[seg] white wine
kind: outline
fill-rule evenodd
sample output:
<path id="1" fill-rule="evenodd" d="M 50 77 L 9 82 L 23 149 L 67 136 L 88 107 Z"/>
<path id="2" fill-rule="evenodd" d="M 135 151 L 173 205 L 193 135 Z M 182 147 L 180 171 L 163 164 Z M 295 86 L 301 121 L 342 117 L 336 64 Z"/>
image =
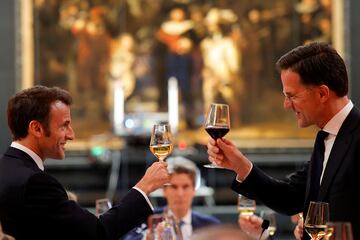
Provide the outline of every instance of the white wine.
<path id="1" fill-rule="evenodd" d="M 240 214 L 246 216 L 250 216 L 254 214 L 256 210 L 256 207 L 251 207 L 253 206 L 248 207 L 240 206 L 242 207 L 238 207 L 238 210 Z"/>
<path id="2" fill-rule="evenodd" d="M 325 239 L 330 239 L 330 238 L 332 235 L 334 231 L 334 228 L 333 227 L 329 227 L 329 226 L 326 228 Z"/>
<path id="3" fill-rule="evenodd" d="M 269 226 L 268 228 L 269 234 L 270 236 L 274 236 L 276 231 L 276 227 L 274 226 Z"/>
<path id="4" fill-rule="evenodd" d="M 304 227 L 306 232 L 310 235 L 311 239 L 315 239 L 316 240 L 321 239 L 325 236 L 326 232 L 327 225 L 305 225 Z"/>
<path id="5" fill-rule="evenodd" d="M 162 161 L 171 153 L 173 149 L 173 145 L 171 144 L 164 144 L 160 145 L 151 145 L 150 147 L 150 151 L 161 161 Z"/>

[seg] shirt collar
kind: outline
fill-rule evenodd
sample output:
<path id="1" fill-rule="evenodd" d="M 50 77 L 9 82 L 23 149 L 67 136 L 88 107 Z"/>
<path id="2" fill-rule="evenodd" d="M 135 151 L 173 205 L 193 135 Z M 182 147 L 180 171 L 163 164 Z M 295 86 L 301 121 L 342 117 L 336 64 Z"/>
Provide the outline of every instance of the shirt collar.
<path id="1" fill-rule="evenodd" d="M 336 136 L 338 133 L 340 129 L 340 128 L 348 115 L 353 107 L 353 104 L 350 99 L 350 101 L 331 119 L 324 127 L 323 130 L 331 134 Z"/>
<path id="2" fill-rule="evenodd" d="M 18 149 L 28 154 L 34 161 L 39 168 L 40 169 L 43 171 L 44 171 L 44 165 L 42 159 L 34 152 L 32 150 L 17 142 L 12 142 L 11 145 L 11 147 Z"/>
<path id="3" fill-rule="evenodd" d="M 182 221 L 186 224 L 192 225 L 190 224 L 192 224 L 192 220 L 191 216 L 192 212 L 190 208 L 189 210 L 186 214 L 182 219 L 179 220 L 181 221 L 177 220 L 180 221 L 178 222 Z M 174 213 L 169 209 L 169 211 L 172 215 Z"/>
<path id="4" fill-rule="evenodd" d="M 185 224 L 187 224 L 191 225 L 192 224 L 191 217 L 191 209 L 189 209 L 189 210 L 185 216 L 181 219 Z"/>

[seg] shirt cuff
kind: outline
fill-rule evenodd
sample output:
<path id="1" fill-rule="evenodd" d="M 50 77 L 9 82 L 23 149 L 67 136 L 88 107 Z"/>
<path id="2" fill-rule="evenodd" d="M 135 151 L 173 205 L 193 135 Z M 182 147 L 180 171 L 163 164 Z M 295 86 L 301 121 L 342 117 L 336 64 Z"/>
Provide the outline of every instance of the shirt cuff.
<path id="1" fill-rule="evenodd" d="M 252 162 L 249 170 L 245 175 L 243 178 L 244 179 L 239 179 L 239 175 L 237 173 L 236 177 L 236 181 L 240 183 L 242 183 L 247 178 L 251 171 L 253 167 L 253 163 Z"/>
<path id="2" fill-rule="evenodd" d="M 147 195 L 140 189 L 136 187 L 133 187 L 133 189 L 134 189 L 141 193 L 147 202 L 152 211 L 154 211 L 154 208 L 149 199 Z"/>

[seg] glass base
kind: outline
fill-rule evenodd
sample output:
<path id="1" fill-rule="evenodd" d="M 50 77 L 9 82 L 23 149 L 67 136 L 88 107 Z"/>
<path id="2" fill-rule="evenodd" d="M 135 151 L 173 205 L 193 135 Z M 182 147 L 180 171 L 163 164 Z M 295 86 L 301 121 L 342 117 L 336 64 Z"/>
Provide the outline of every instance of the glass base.
<path id="1" fill-rule="evenodd" d="M 207 164 L 203 165 L 203 167 L 208 168 L 213 168 L 222 169 L 226 169 L 223 167 L 219 166 L 212 163 L 211 164 Z"/>

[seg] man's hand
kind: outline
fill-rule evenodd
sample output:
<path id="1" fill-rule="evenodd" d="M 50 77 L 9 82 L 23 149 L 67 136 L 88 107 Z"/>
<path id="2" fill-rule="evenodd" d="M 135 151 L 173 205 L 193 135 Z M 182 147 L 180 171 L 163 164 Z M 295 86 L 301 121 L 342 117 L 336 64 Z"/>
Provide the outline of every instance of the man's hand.
<path id="1" fill-rule="evenodd" d="M 242 215 L 240 214 L 239 216 L 238 223 L 241 229 L 256 239 L 258 239 L 260 236 L 263 230 L 261 226 L 263 222 L 263 219 L 255 215 L 248 216 Z M 262 239 L 266 239 L 267 234 L 268 235 L 267 231 L 266 234 L 265 232 L 261 238 Z"/>
<path id="2" fill-rule="evenodd" d="M 144 177 L 143 175 L 142 179 L 134 186 L 140 189 L 148 195 L 148 194 L 161 187 L 170 180 L 167 168 L 167 163 L 165 162 L 154 162 L 146 171 Z"/>
<path id="3" fill-rule="evenodd" d="M 296 226 L 294 230 L 294 235 L 296 239 L 297 240 L 301 240 L 303 236 L 303 226 L 304 222 L 303 220 L 302 213 L 299 218 Z"/>
<path id="4" fill-rule="evenodd" d="M 251 170 L 252 164 L 237 148 L 232 142 L 224 138 L 218 139 L 216 141 L 210 138 L 207 145 L 208 151 L 207 150 L 208 156 L 209 161 L 214 163 L 219 166 L 235 171 L 238 175 L 240 180 L 244 180 Z"/>

